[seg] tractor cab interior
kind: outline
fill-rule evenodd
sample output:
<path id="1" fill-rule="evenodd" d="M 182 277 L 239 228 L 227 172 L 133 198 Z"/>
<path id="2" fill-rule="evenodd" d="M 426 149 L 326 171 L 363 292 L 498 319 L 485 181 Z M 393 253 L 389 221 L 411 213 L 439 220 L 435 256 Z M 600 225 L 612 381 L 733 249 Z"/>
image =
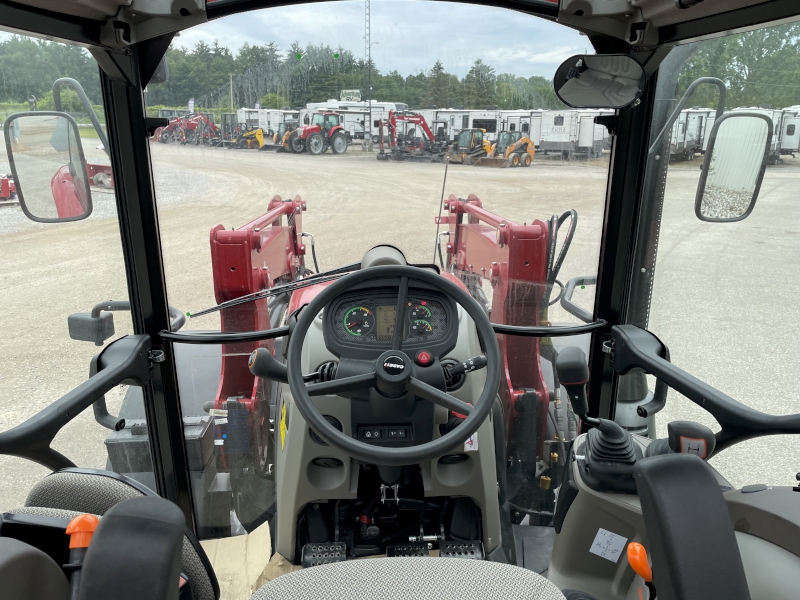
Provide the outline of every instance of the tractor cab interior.
<path id="1" fill-rule="evenodd" d="M 800 561 L 800 357 L 799 338 L 800 156 L 793 130 L 800 116 L 800 8 L 794 0 L 527 0 L 517 3 L 413 2 L 361 2 L 264 3 L 251 0 L 1 1 L 0 65 L 8 103 L 0 197 L 0 270 L 5 359 L 0 374 L 7 409 L 0 414 L 0 589 L 11 600 L 90 600 L 109 597 L 194 600 L 490 598 L 540 600 L 787 600 L 796 598 Z M 468 53 L 451 32 L 486 23 L 488 41 L 471 40 Z M 410 46 L 406 32 L 423 12 L 433 31 Z M 702 114 L 692 143 L 680 136 L 689 110 Z M 354 122 L 373 124 L 362 147 L 353 147 Z M 496 44 L 505 38 L 536 40 L 529 49 Z"/>

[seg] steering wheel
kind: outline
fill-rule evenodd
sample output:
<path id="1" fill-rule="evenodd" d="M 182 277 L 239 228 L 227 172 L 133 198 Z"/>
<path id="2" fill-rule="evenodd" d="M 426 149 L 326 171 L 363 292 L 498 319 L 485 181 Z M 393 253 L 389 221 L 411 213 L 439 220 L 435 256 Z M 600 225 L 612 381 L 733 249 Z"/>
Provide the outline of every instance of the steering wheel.
<path id="1" fill-rule="evenodd" d="M 495 333 L 483 308 L 462 288 L 434 272 L 410 266 L 389 265 L 372 267 L 349 274 L 324 289 L 300 313 L 289 342 L 287 358 L 287 377 L 296 407 L 308 425 L 329 444 L 355 458 L 373 464 L 400 466 L 433 460 L 452 451 L 467 440 L 485 420 L 492 408 L 499 384 L 501 357 Z M 485 384 L 479 399 L 474 407 L 415 377 L 415 371 L 419 368 L 409 356 L 402 352 L 402 344 L 404 311 L 397 310 L 392 346 L 374 361 L 364 361 L 368 366 L 363 373 L 325 382 L 306 384 L 301 366 L 302 350 L 307 333 L 316 316 L 335 298 L 352 287 L 373 280 L 382 280 L 382 286 L 393 279 L 397 279 L 398 307 L 405 305 L 410 281 L 418 281 L 429 285 L 457 302 L 474 321 L 487 360 Z M 411 447 L 388 447 L 366 444 L 343 433 L 326 420 L 313 403 L 311 396 L 346 393 L 371 388 L 392 392 L 392 396 L 408 393 L 468 416 L 461 424 L 440 438 Z"/>

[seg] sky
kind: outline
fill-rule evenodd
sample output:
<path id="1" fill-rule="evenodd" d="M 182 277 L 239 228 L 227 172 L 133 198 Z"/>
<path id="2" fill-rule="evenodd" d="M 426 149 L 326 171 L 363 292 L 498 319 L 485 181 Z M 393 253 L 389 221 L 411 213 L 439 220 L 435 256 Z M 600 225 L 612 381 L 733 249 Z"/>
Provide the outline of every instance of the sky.
<path id="1" fill-rule="evenodd" d="M 463 77 L 478 57 L 495 68 L 496 73 L 511 73 L 524 77 L 539 75 L 550 79 L 561 62 L 572 55 L 593 52 L 587 38 L 562 25 L 509 10 L 464 4 L 410 0 L 371 0 L 371 33 L 373 62 L 383 74 L 395 70 L 404 76 L 429 70 L 438 58 L 449 72 Z M 315 3 L 257 10 L 220 19 L 182 32 L 172 44 L 192 48 L 199 40 L 211 44 L 215 41 L 236 51 L 244 44 L 261 45 L 273 42 L 284 51 L 294 42 L 320 44 L 347 49 L 359 57 L 364 57 L 364 2 L 359 1 Z"/>

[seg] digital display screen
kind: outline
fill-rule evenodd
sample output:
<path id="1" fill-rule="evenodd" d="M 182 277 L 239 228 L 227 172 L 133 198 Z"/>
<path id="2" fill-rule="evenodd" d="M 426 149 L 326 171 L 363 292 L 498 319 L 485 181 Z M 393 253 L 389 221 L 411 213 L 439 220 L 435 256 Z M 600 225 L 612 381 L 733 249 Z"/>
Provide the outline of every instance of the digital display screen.
<path id="1" fill-rule="evenodd" d="M 392 305 L 386 305 L 382 306 L 377 306 L 377 322 L 376 337 L 378 341 L 391 341 L 393 337 L 396 317 L 396 306 Z"/>

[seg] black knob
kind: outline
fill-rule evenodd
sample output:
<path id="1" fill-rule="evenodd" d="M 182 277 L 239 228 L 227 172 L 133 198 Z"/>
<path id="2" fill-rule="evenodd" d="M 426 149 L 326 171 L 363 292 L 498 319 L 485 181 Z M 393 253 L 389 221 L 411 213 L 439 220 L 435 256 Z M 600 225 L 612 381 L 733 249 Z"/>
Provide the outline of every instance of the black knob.
<path id="1" fill-rule="evenodd" d="M 675 421 L 668 424 L 668 441 L 670 449 L 676 453 L 692 453 L 706 460 L 711 456 L 715 448 L 716 440 L 715 435 L 711 429 L 698 423 L 687 421 Z"/>
<path id="2" fill-rule="evenodd" d="M 556 359 L 556 370 L 560 383 L 567 391 L 574 412 L 580 416 L 586 415 L 589 409 L 586 391 L 586 384 L 589 378 L 589 370 L 585 353 L 579 347 L 567 347 L 560 351 Z"/>

